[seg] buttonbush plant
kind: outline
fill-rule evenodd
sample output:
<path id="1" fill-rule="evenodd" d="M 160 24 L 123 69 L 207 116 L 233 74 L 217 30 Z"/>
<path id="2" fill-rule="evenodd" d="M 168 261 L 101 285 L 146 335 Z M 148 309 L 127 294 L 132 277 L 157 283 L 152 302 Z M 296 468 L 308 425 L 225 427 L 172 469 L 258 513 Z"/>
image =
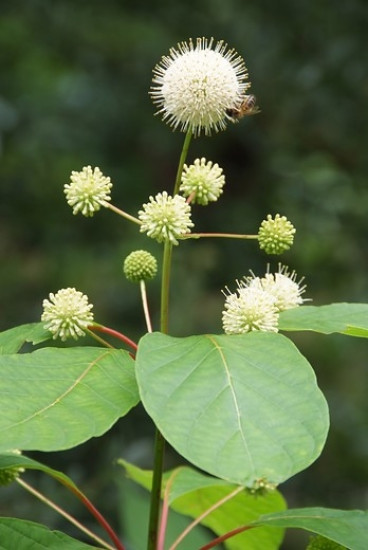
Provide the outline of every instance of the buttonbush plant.
<path id="1" fill-rule="evenodd" d="M 289 332 L 312 331 L 326 334 L 337 333 L 359 338 L 368 338 L 368 304 L 350 303 L 310 304 L 306 284 L 291 267 L 279 262 L 275 271 L 267 264 L 262 274 L 240 272 L 238 280 L 219 290 L 223 292 L 222 333 L 181 336 L 170 332 L 170 300 L 175 300 L 170 273 L 176 250 L 183 240 L 210 238 L 238 239 L 241 246 L 258 246 L 260 254 L 278 258 L 293 245 L 296 229 L 284 212 L 267 213 L 253 233 L 242 234 L 246 220 L 239 220 L 239 234 L 220 232 L 206 233 L 194 230 L 191 212 L 221 198 L 226 189 L 226 168 L 204 158 L 190 160 L 190 140 L 230 128 L 234 122 L 246 125 L 247 117 L 261 112 L 255 96 L 251 94 L 247 70 L 243 59 L 223 42 L 201 38 L 178 44 L 156 65 L 150 94 L 160 117 L 185 135 L 175 181 L 137 207 L 137 214 L 128 213 L 112 203 L 113 181 L 98 167 L 90 165 L 73 171 L 63 193 L 74 214 L 91 218 L 103 207 L 123 218 L 122 223 L 134 223 L 141 234 L 142 248 L 122 259 L 122 270 L 129 281 L 136 284 L 142 307 L 142 337 L 136 342 L 129 337 L 129 319 L 120 328 L 104 326 L 83 290 L 67 286 L 44 298 L 41 319 L 0 333 L 1 413 L 0 484 L 16 483 L 71 520 L 91 541 L 90 545 L 37 523 L 9 517 L 0 518 L 1 549 L 58 548 L 77 550 L 86 548 L 129 549 L 129 543 L 110 524 L 73 480 L 63 473 L 27 456 L 27 451 L 59 451 L 72 448 L 109 431 L 112 426 L 141 402 L 156 431 L 152 469 L 146 471 L 118 456 L 121 472 L 150 493 L 149 527 L 146 536 L 146 550 L 186 548 L 186 537 L 199 523 L 209 528 L 213 538 L 200 549 L 205 550 L 221 545 L 232 550 L 275 550 L 280 548 L 286 528 L 299 528 L 313 533 L 307 548 L 365 550 L 368 546 L 368 512 L 317 507 L 288 509 L 282 494 L 282 483 L 309 467 L 322 453 L 329 430 L 329 406 L 318 384 L 314 370 L 288 336 Z M 26 469 L 39 470 L 64 485 L 80 500 L 106 532 L 105 540 L 36 490 L 27 481 Z M 161 288 L 159 325 L 153 322 L 146 288 L 152 278 L 160 276 Z M 191 523 L 169 543 L 167 533 L 171 510 L 190 518 Z M 162 471 L 166 441 L 182 456 L 182 465 L 168 471 Z M 162 257 L 156 258 L 144 247 L 152 238 L 162 245 Z M 21 352 L 25 342 L 37 345 L 37 349 Z M 77 346 L 65 347 L 64 340 L 78 340 Z M 95 345 L 82 343 L 87 335 Z"/>

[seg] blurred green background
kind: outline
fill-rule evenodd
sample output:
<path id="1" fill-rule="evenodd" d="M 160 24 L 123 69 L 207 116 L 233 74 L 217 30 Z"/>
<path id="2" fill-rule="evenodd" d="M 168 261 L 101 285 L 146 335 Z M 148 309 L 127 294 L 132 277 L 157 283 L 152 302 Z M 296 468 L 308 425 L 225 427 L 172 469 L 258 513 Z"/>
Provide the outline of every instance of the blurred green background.
<path id="1" fill-rule="evenodd" d="M 223 39 L 244 56 L 262 113 L 209 138 L 193 140 L 188 161 L 202 155 L 223 167 L 227 182 L 220 202 L 194 212 L 195 230 L 255 233 L 267 213 L 286 215 L 298 229 L 293 249 L 270 263 L 275 268 L 279 259 L 306 277 L 307 293 L 315 305 L 343 301 L 368 302 L 367 254 L 368 168 L 368 50 L 367 46 L 368 6 L 366 0 L 351 0 L 341 3 L 325 0 L 290 0 L 246 2 L 240 0 L 134 1 L 15 0 L 0 3 L 0 313 L 0 330 L 39 319 L 44 296 L 70 285 L 86 293 L 94 304 L 95 320 L 120 330 L 137 339 L 144 329 L 137 289 L 123 278 L 121 268 L 124 257 L 132 250 L 144 247 L 161 258 L 160 246 L 140 235 L 135 226 L 104 210 L 91 219 L 74 217 L 64 198 L 63 187 L 71 172 L 91 163 L 113 179 L 112 203 L 135 215 L 149 195 L 172 187 L 184 135 L 170 129 L 156 116 L 148 94 L 153 66 L 178 42 L 198 35 Z M 318 505 L 346 508 L 368 508 L 368 458 L 367 341 L 299 333 L 294 339 L 313 366 L 331 408 L 331 432 L 323 455 L 312 467 L 283 485 L 282 490 L 291 506 Z M 222 288 L 251 270 L 262 275 L 269 260 L 252 242 L 206 240 L 182 243 L 176 251 L 173 277 L 171 332 L 177 335 L 221 331 Z M 111 464 L 119 456 L 151 468 L 153 429 L 140 406 L 107 435 L 68 452 L 33 456 L 65 471 L 120 525 L 122 473 Z M 0 492 L 0 513 L 21 515 L 73 533 L 70 527 L 15 488 Z M 156 322 L 159 304 L 158 281 L 148 287 L 153 315 Z M 35 483 L 59 497 L 59 488 L 35 475 Z M 301 548 L 302 541 L 291 532 L 283 548 Z M 168 467 L 178 463 L 174 452 L 168 452 Z M 129 535 L 126 516 L 121 530 Z M 79 505 L 69 504 L 78 515 Z"/>

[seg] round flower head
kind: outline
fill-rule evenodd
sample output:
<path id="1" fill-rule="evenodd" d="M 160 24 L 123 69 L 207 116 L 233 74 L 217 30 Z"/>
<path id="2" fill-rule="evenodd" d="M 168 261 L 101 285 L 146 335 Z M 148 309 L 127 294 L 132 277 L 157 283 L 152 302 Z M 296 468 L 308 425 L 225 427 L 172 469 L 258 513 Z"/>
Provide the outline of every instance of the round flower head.
<path id="1" fill-rule="evenodd" d="M 219 197 L 222 193 L 225 182 L 225 178 L 220 167 L 210 161 L 207 162 L 205 158 L 196 159 L 192 165 L 188 166 L 184 164 L 180 189 L 185 197 L 193 197 L 191 202 L 206 205 L 211 201 L 217 201 Z"/>
<path id="2" fill-rule="evenodd" d="M 191 211 L 190 207 L 186 202 L 184 198 L 178 195 L 171 197 L 166 191 L 157 194 L 155 198 L 149 197 L 150 202 L 143 205 L 143 210 L 138 211 L 138 217 L 142 223 L 140 229 L 141 232 L 146 232 L 148 236 L 160 242 L 165 242 L 169 241 L 176 246 L 178 243 L 177 239 L 190 232 L 190 228 L 194 226 L 190 218 Z"/>
<path id="3" fill-rule="evenodd" d="M 107 201 L 111 201 L 110 192 L 112 185 L 110 178 L 103 175 L 100 169 L 96 167 L 92 170 L 91 166 L 86 166 L 80 172 L 72 171 L 70 184 L 64 185 L 64 192 L 66 196 L 68 204 L 73 208 L 73 214 L 80 212 L 86 217 L 90 217 L 103 206 L 105 206 Z"/>
<path id="4" fill-rule="evenodd" d="M 275 298 L 268 292 L 263 289 L 260 284 L 254 284 L 250 287 L 238 282 L 238 288 L 236 293 L 230 293 L 226 296 L 224 309 L 222 318 L 223 322 L 223 329 L 226 334 L 240 334 L 252 331 L 265 331 L 278 332 L 278 314 L 275 302 Z"/>
<path id="5" fill-rule="evenodd" d="M 177 48 L 172 48 L 168 56 L 164 56 L 154 70 L 153 85 L 150 92 L 151 97 L 158 108 L 158 113 L 175 129 L 179 127 L 182 131 L 192 130 L 192 134 L 199 135 L 203 130 L 206 135 L 210 135 L 211 130 L 224 130 L 228 119 L 227 110 L 241 103 L 242 98 L 251 84 L 247 81 L 248 74 L 243 60 L 233 49 L 229 50 L 226 44 L 222 40 L 215 44 L 213 39 L 198 38 L 195 43 L 190 39 L 188 43 L 184 42 L 178 44 Z"/>
<path id="6" fill-rule="evenodd" d="M 279 271 L 274 274 L 267 272 L 263 278 L 259 278 L 254 276 L 245 278 L 245 282 L 250 288 L 254 285 L 259 286 L 260 284 L 264 291 L 268 292 L 274 297 L 277 310 L 280 311 L 297 307 L 303 304 L 304 300 L 301 296 L 305 291 L 306 285 L 301 285 L 303 278 L 296 282 L 297 276 L 295 271 L 289 273 L 287 266 L 283 266 L 279 263 Z"/>
<path id="7" fill-rule="evenodd" d="M 157 273 L 157 262 L 154 256 L 150 253 L 144 250 L 136 250 L 129 254 L 124 260 L 123 269 L 125 275 L 127 279 L 133 282 L 147 281 L 155 277 Z"/>
<path id="8" fill-rule="evenodd" d="M 258 237 L 260 248 L 264 250 L 268 254 L 281 254 L 287 250 L 293 245 L 294 235 L 296 231 L 292 223 L 284 216 L 276 214 L 274 220 L 269 213 L 266 220 L 263 220 L 259 229 Z"/>
<path id="9" fill-rule="evenodd" d="M 46 322 L 45 328 L 53 334 L 53 339 L 59 337 L 64 341 L 69 337 L 76 339 L 81 336 L 86 335 L 84 331 L 93 321 L 93 314 L 91 311 L 93 305 L 88 303 L 88 297 L 74 288 L 60 289 L 56 294 L 50 293 L 48 299 L 43 300 L 43 312 L 41 317 L 41 321 Z"/>

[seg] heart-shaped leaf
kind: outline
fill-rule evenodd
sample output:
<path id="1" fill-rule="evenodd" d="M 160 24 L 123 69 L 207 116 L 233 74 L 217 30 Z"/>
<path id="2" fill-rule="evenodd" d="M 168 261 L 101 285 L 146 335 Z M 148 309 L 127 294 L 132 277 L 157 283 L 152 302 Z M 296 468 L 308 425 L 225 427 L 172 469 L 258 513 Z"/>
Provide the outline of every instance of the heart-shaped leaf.
<path id="1" fill-rule="evenodd" d="M 240 485 L 253 486 L 260 478 L 275 483 L 282 482 L 308 466 L 319 456 L 326 439 L 329 423 L 327 404 L 317 385 L 313 369 L 290 340 L 280 334 L 255 332 L 242 335 L 209 335 L 175 338 L 159 333 L 147 334 L 140 340 L 136 363 L 137 378 L 143 404 L 161 432 L 174 448 L 191 462 L 207 472 Z"/>

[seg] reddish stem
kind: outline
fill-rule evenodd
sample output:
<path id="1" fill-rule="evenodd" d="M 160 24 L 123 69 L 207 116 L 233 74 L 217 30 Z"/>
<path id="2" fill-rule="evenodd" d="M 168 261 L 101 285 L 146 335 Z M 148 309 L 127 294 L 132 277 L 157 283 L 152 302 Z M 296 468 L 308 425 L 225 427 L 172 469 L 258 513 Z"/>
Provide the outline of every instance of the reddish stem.
<path id="1" fill-rule="evenodd" d="M 217 538 L 212 540 L 211 542 L 204 546 L 199 549 L 200 550 L 209 550 L 214 547 L 226 540 L 236 535 L 252 528 L 256 526 L 248 525 L 247 525 L 235 529 Z"/>
<path id="2" fill-rule="evenodd" d="M 116 533 L 103 516 L 86 496 L 79 489 L 68 484 L 64 483 L 77 497 L 85 506 L 95 518 L 101 526 L 106 532 L 114 544 L 117 550 L 125 550 L 125 548 L 119 539 Z"/>
<path id="3" fill-rule="evenodd" d="M 89 329 L 93 331 L 93 330 L 108 334 L 117 338 L 125 343 L 135 351 L 137 351 L 138 347 L 136 343 L 129 338 L 123 334 L 115 330 L 105 326 L 97 324 L 93 324 L 88 327 Z"/>

